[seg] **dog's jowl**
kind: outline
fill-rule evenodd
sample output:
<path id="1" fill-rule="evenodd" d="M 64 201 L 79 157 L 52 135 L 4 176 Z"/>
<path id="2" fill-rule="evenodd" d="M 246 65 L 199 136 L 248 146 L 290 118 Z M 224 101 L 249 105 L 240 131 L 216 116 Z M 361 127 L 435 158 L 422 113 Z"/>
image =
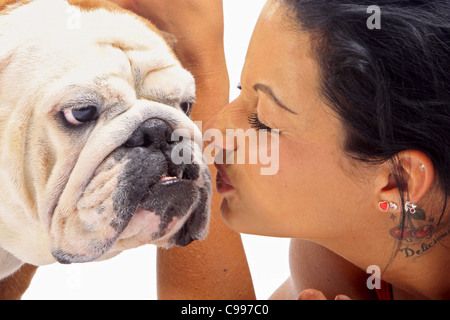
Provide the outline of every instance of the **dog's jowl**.
<path id="1" fill-rule="evenodd" d="M 0 0 L 0 179 L 0 280 L 15 272 L 24 263 L 40 266 L 57 261 L 61 263 L 87 262 L 111 257 L 124 250 L 146 244 L 155 244 L 162 247 L 183 246 L 207 235 L 211 191 L 210 174 L 202 156 L 201 133 L 186 113 L 195 98 L 194 78 L 182 67 L 159 31 L 148 22 L 129 12 L 105 2 L 49 0 L 15 1 Z M 170 157 L 181 145 L 191 151 L 191 161 L 180 163 Z M 173 132 L 180 129 L 187 130 L 193 139 L 172 140 Z M 76 16 L 76 24 L 68 24 Z"/>

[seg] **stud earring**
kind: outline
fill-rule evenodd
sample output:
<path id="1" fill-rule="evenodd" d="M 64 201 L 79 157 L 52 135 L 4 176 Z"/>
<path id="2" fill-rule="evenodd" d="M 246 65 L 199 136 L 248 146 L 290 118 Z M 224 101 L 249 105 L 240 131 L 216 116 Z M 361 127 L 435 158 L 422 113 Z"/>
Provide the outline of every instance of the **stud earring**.
<path id="1" fill-rule="evenodd" d="M 422 163 L 419 167 L 420 171 L 425 171 L 425 165 L 423 164 Z"/>
<path id="2" fill-rule="evenodd" d="M 405 212 L 410 214 L 410 215 L 413 219 L 424 220 L 426 219 L 425 211 L 422 209 L 418 207 L 418 205 L 413 203 L 409 201 L 406 201 L 405 204 Z"/>
<path id="3" fill-rule="evenodd" d="M 398 209 L 398 205 L 396 203 L 387 201 L 380 201 L 378 204 L 379 209 L 383 211 L 383 212 L 387 212 L 390 209 L 394 210 L 394 211 Z"/>
<path id="4" fill-rule="evenodd" d="M 408 210 L 411 214 L 415 214 L 417 206 L 417 205 L 409 201 L 406 201 L 405 204 L 405 212 L 408 212 Z"/>
<path id="5" fill-rule="evenodd" d="M 398 209 L 398 205 L 396 203 L 392 202 L 390 202 L 390 208 L 395 211 L 396 210 Z"/>

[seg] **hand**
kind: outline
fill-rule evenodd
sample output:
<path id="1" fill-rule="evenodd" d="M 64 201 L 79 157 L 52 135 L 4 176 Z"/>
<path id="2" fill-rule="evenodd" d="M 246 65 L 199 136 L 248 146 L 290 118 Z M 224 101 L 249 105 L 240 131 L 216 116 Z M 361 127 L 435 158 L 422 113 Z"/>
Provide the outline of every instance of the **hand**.
<path id="1" fill-rule="evenodd" d="M 301 292 L 298 298 L 298 300 L 328 300 L 325 296 L 321 291 L 313 289 L 306 289 Z M 340 294 L 335 297 L 335 300 L 351 300 L 348 296 Z"/>

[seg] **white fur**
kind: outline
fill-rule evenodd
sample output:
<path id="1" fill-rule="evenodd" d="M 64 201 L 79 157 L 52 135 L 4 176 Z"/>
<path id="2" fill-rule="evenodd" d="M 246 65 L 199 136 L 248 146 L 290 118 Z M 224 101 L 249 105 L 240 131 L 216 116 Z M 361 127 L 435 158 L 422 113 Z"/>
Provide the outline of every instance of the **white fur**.
<path id="1" fill-rule="evenodd" d="M 24 263 L 13 256 L 13 255 L 6 251 L 1 248 L 0 249 L 0 279 L 6 278 L 7 277 L 11 275 L 19 269 L 23 264 Z"/>
<path id="2" fill-rule="evenodd" d="M 69 240 L 74 231 L 62 229 L 61 224 L 66 219 L 71 220 L 64 228 L 75 228 L 90 217 L 83 215 L 81 220 L 77 218 L 76 205 L 94 171 L 109 153 L 126 141 L 127 137 L 139 123 L 156 116 L 177 121 L 180 127 L 184 127 L 191 131 L 201 152 L 201 133 L 188 117 L 175 110 L 180 102 L 193 99 L 195 95 L 194 79 L 181 65 L 160 36 L 151 30 L 141 21 L 132 15 L 100 9 L 84 12 L 62 0 L 36 0 L 0 15 L 0 180 L 0 278 L 14 271 L 23 261 L 39 266 L 55 262 L 50 249 Z M 94 95 L 86 94 L 86 90 L 95 91 L 110 101 L 112 119 L 107 123 L 99 123 L 89 136 L 83 136 L 75 143 L 61 133 L 54 120 L 55 114 L 76 95 L 84 95 L 83 99 L 96 99 Z"/>

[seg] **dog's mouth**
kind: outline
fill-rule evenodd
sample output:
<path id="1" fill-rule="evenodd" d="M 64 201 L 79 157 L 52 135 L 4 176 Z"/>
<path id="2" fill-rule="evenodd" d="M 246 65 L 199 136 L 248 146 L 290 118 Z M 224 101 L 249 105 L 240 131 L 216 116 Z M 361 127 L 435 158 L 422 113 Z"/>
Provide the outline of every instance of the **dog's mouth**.
<path id="1" fill-rule="evenodd" d="M 174 245 L 181 246 L 185 246 L 195 240 L 202 239 L 207 220 L 208 189 L 209 177 L 202 177 L 197 173 L 199 169 L 189 167 L 177 176 L 174 176 L 168 173 L 163 175 L 157 182 L 150 186 L 144 196 L 141 200 L 136 210 L 139 214 L 156 215 L 159 219 L 157 222 L 158 226 L 151 226 L 148 241 L 153 242 L 161 246 L 168 247 Z M 136 229 L 136 222 L 133 220 L 136 214 L 133 214 L 133 216 L 120 237 L 122 239 L 129 237 L 129 229 Z"/>
<path id="2" fill-rule="evenodd" d="M 95 170 L 93 177 L 86 187 L 78 202 L 76 215 L 64 220 L 64 224 L 61 228 L 62 232 L 52 252 L 54 257 L 62 263 L 85 262 L 95 260 L 108 252 L 121 251 L 149 243 L 168 248 L 174 246 L 185 246 L 195 240 L 203 239 L 206 235 L 209 219 L 209 204 L 211 192 L 210 174 L 206 165 L 193 163 L 176 165 L 168 159 L 167 152 L 157 152 L 144 148 L 130 148 L 119 147 Z"/>
<path id="3" fill-rule="evenodd" d="M 154 228 L 150 235 L 150 241 L 155 243 L 161 246 L 168 247 L 175 245 L 180 246 L 185 246 L 196 240 L 203 239 L 207 221 L 208 201 L 208 192 L 207 188 L 204 184 L 204 178 L 200 178 L 192 179 L 188 172 L 180 178 L 175 176 L 165 175 L 155 184 L 151 187 L 148 193 L 143 199 L 138 207 L 137 212 L 149 214 L 154 214 L 160 218 L 157 229 Z M 121 239 L 127 233 L 128 229 L 133 228 L 134 216 L 122 234 Z"/>

